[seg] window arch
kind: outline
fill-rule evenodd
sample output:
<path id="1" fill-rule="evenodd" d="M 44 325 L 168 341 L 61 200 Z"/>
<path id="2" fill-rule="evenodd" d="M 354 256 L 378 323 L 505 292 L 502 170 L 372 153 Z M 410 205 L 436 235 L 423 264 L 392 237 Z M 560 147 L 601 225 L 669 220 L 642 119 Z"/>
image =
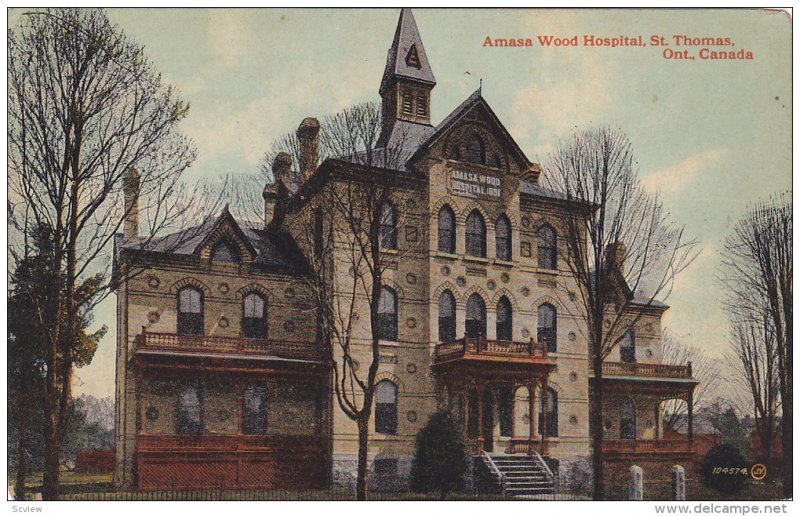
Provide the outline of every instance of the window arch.
<path id="1" fill-rule="evenodd" d="M 239 254 L 232 244 L 224 240 L 217 243 L 212 250 L 211 256 L 213 261 L 238 262 L 239 260 Z"/>
<path id="2" fill-rule="evenodd" d="M 552 388 L 547 388 L 547 430 L 546 435 L 549 437 L 558 437 L 558 393 Z M 545 435 L 543 431 L 544 427 L 544 421 L 543 412 L 545 403 L 543 402 L 539 404 L 539 409 L 538 430 L 540 435 Z"/>
<path id="3" fill-rule="evenodd" d="M 485 145 L 480 136 L 476 133 L 466 142 L 466 161 L 472 163 L 484 165 L 486 161 Z"/>
<path id="4" fill-rule="evenodd" d="M 181 386 L 178 393 L 178 400 L 176 407 L 175 430 L 177 434 L 201 434 L 204 432 L 203 411 L 203 401 L 202 390 L 200 385 L 192 383 Z"/>
<path id="5" fill-rule="evenodd" d="M 461 152 L 459 146 L 455 144 L 450 147 L 449 146 L 448 155 L 448 159 L 455 160 L 461 160 Z"/>
<path id="6" fill-rule="evenodd" d="M 267 338 L 267 304 L 264 298 L 260 295 L 256 293 L 251 293 L 243 298 L 243 309 L 242 330 L 243 336 L 250 338 Z"/>
<path id="7" fill-rule="evenodd" d="M 439 213 L 438 220 L 438 249 L 440 252 L 451 253 L 451 254 L 455 253 L 455 215 L 453 211 L 449 206 L 446 205 L 442 207 Z"/>
<path id="8" fill-rule="evenodd" d="M 376 387 L 375 429 L 376 433 L 391 435 L 397 435 L 397 416 L 398 412 L 397 401 L 397 388 L 396 384 L 389 380 L 381 380 Z"/>
<path id="9" fill-rule="evenodd" d="M 396 292 L 391 288 L 384 286 L 382 288 L 378 306 L 379 326 L 379 338 L 383 340 L 396 341 L 398 336 L 398 300 Z"/>
<path id="10" fill-rule="evenodd" d="M 538 266 L 541 268 L 555 270 L 557 267 L 557 235 L 555 230 L 549 225 L 543 225 L 538 231 Z"/>
<path id="11" fill-rule="evenodd" d="M 466 310 L 465 333 L 467 337 L 476 338 L 485 338 L 487 333 L 486 312 L 486 306 L 484 301 L 479 294 L 473 293 L 467 300 Z"/>
<path id="12" fill-rule="evenodd" d="M 178 304 L 177 333 L 180 335 L 202 335 L 204 332 L 204 301 L 202 291 L 194 287 L 185 287 L 180 290 L 178 294 Z"/>
<path id="13" fill-rule="evenodd" d="M 513 341 L 513 322 L 512 305 L 506 296 L 502 296 L 498 302 L 496 309 L 496 336 L 497 340 L 508 341 Z"/>
<path id="14" fill-rule="evenodd" d="M 636 362 L 635 341 L 635 334 L 633 328 L 628 328 L 625 332 L 620 342 L 620 358 L 622 362 L 631 363 Z"/>
<path id="15" fill-rule="evenodd" d="M 512 253 L 511 242 L 512 238 L 510 221 L 504 213 L 497 221 L 495 228 L 496 244 L 496 254 L 498 259 L 507 261 L 511 261 L 512 257 Z"/>
<path id="16" fill-rule="evenodd" d="M 455 299 L 452 293 L 448 289 L 442 293 L 439 302 L 439 342 L 452 342 L 456 340 L 456 322 Z"/>
<path id="17" fill-rule="evenodd" d="M 383 206 L 381 211 L 380 228 L 380 247 L 384 249 L 397 249 L 397 230 L 396 226 L 397 222 L 397 215 L 395 207 L 392 203 L 387 202 Z"/>
<path id="18" fill-rule="evenodd" d="M 537 338 L 538 342 L 546 344 L 548 353 L 552 353 L 557 351 L 557 342 L 556 338 L 557 332 L 557 315 L 555 307 L 548 302 L 539 306 L 538 311 L 538 327 Z"/>
<path id="19" fill-rule="evenodd" d="M 622 404 L 621 412 L 620 431 L 620 439 L 636 439 L 636 407 L 634 401 L 631 399 L 625 399 Z"/>
<path id="20" fill-rule="evenodd" d="M 465 246 L 466 254 L 470 256 L 486 258 L 486 226 L 483 217 L 477 209 L 470 212 L 466 220 L 465 239 Z"/>

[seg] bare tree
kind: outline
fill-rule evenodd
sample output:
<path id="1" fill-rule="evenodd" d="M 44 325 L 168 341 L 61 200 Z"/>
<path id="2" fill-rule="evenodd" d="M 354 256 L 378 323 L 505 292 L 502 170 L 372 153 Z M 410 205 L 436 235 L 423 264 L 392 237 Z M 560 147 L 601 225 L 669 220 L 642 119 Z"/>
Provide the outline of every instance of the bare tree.
<path id="1" fill-rule="evenodd" d="M 721 374 L 716 362 L 701 348 L 685 344 L 680 341 L 672 334 L 665 332 L 662 338 L 663 364 L 684 365 L 691 363 L 694 376 L 699 383 L 693 392 L 693 403 L 696 411 L 701 409 L 720 393 L 717 389 Z M 686 411 L 686 402 L 678 399 L 670 399 L 663 404 L 663 424 L 675 430 Z"/>
<path id="2" fill-rule="evenodd" d="M 759 338 L 760 354 L 769 356 L 772 341 L 777 361 L 777 376 L 780 395 L 781 419 L 783 495 L 788 498 L 792 496 L 792 440 L 793 430 L 792 417 L 793 411 L 792 376 L 793 372 L 792 303 L 792 214 L 791 193 L 787 192 L 766 201 L 756 202 L 736 225 L 726 240 L 724 248 L 721 281 L 727 293 L 727 307 L 732 320 L 742 321 L 756 328 L 743 328 L 741 332 L 734 326 L 734 335 L 738 338 Z M 769 325 L 764 318 L 765 314 L 768 318 Z"/>
<path id="3" fill-rule="evenodd" d="M 386 303 L 398 302 L 387 298 L 384 276 L 387 269 L 414 249 L 398 245 L 398 228 L 411 217 L 403 210 L 404 191 L 409 194 L 411 176 L 401 170 L 402 144 L 389 148 L 376 148 L 382 125 L 380 106 L 373 104 L 361 104 L 326 118 L 321 125 L 320 139 L 323 152 L 332 158 L 323 163 L 315 176 L 302 185 L 295 197 L 296 209 L 285 218 L 288 226 L 309 260 L 308 288 L 315 301 L 320 339 L 331 351 L 334 391 L 337 404 L 346 416 L 357 424 L 358 436 L 356 498 L 365 501 L 368 495 L 368 437 L 376 391 L 381 339 L 396 339 L 397 320 L 385 311 Z M 289 175 L 277 174 L 279 180 Z M 289 161 L 288 153 L 281 160 Z"/>
<path id="4" fill-rule="evenodd" d="M 563 261 L 572 274 L 579 290 L 576 303 L 579 314 L 587 323 L 591 368 L 594 376 L 590 404 L 590 425 L 593 452 L 594 499 L 603 499 L 605 495 L 603 451 L 603 385 L 602 363 L 618 343 L 625 327 L 634 324 L 642 312 L 633 308 L 634 296 L 643 288 L 649 292 L 636 305 L 650 306 L 656 297 L 665 299 L 671 290 L 675 276 L 694 259 L 695 241 L 686 238 L 682 227 L 670 222 L 668 213 L 657 196 L 645 193 L 637 176 L 636 165 L 630 142 L 620 130 L 601 128 L 576 134 L 560 146 L 550 158 L 545 177 L 551 187 L 563 193 L 567 200 L 588 205 L 587 214 L 567 217 Z"/>
<path id="5" fill-rule="evenodd" d="M 57 499 L 59 486 L 58 467 L 69 407 L 79 311 L 90 311 L 105 295 L 98 296 L 88 306 L 79 302 L 81 282 L 90 277 L 103 286 L 106 296 L 114 276 L 109 274 L 114 239 L 125 220 L 135 221 L 136 235 L 130 235 L 127 244 L 145 246 L 159 234 L 182 227 L 202 205 L 201 190 L 187 188 L 179 178 L 195 157 L 193 145 L 177 132 L 177 125 L 187 114 L 189 105 L 178 99 L 172 88 L 164 85 L 140 46 L 126 38 L 119 28 L 111 24 L 102 10 L 48 9 L 25 13 L 21 26 L 9 32 L 8 64 L 9 100 L 8 108 L 10 256 L 15 263 L 30 255 L 30 234 L 42 227 L 52 228 L 55 249 L 52 258 L 51 306 L 41 306 L 32 317 L 46 329 L 49 349 L 46 371 L 44 499 Z M 139 201 L 124 202 L 125 189 Z"/>

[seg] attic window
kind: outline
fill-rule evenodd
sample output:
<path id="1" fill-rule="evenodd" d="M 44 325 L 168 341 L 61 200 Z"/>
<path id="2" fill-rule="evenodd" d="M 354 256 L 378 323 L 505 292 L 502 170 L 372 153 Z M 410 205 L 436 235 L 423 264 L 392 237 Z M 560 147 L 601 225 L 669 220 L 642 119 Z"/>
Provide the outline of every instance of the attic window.
<path id="1" fill-rule="evenodd" d="M 232 246 L 228 243 L 223 241 L 218 243 L 214 248 L 212 252 L 212 261 L 239 262 L 238 255 L 234 250 Z"/>
<path id="2" fill-rule="evenodd" d="M 406 56 L 405 61 L 408 66 L 413 67 L 419 69 L 422 67 L 421 60 L 417 51 L 416 44 L 412 44 Z"/>

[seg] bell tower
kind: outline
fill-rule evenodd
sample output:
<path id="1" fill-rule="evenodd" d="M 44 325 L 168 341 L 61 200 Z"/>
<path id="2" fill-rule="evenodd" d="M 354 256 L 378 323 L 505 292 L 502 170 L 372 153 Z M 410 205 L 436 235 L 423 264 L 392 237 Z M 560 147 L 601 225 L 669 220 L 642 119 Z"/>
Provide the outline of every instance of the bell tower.
<path id="1" fill-rule="evenodd" d="M 430 125 L 431 92 L 436 82 L 425 52 L 411 9 L 405 8 L 401 11 L 393 41 L 388 53 L 386 66 L 379 90 L 382 100 L 384 126 L 382 136 L 388 138 L 397 122 L 401 121 L 416 124 Z"/>

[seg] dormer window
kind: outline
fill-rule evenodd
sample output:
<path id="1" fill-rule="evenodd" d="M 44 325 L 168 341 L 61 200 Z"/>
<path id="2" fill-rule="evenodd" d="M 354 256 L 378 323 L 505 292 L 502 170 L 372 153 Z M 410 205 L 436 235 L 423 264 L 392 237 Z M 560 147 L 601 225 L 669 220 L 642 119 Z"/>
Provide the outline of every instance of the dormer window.
<path id="1" fill-rule="evenodd" d="M 216 244 L 212 252 L 212 261 L 237 262 L 239 261 L 238 254 L 230 243 L 223 241 Z"/>
<path id="2" fill-rule="evenodd" d="M 416 44 L 412 44 L 406 56 L 405 61 L 408 66 L 416 68 L 421 70 L 422 64 L 417 49 Z"/>

